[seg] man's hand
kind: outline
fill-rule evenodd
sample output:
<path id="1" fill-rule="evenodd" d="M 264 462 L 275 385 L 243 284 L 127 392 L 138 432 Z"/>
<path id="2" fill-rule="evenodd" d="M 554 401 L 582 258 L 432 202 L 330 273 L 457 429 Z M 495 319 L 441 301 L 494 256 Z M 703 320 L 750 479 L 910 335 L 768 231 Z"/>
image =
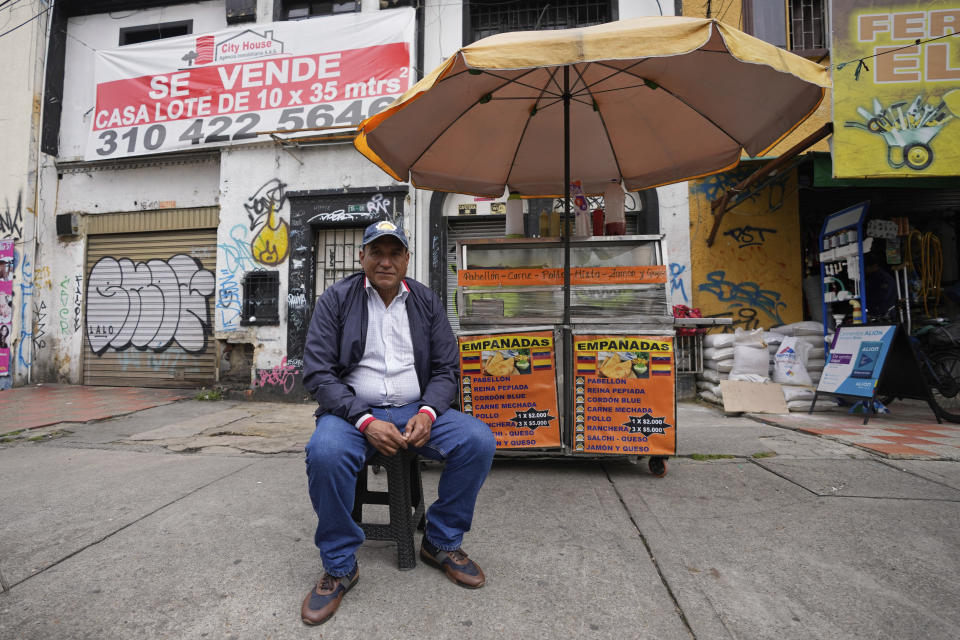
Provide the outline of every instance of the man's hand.
<path id="1" fill-rule="evenodd" d="M 417 413 L 406 424 L 403 435 L 407 445 L 415 447 L 422 447 L 429 439 L 432 423 L 430 416 L 424 413 Z"/>
<path id="2" fill-rule="evenodd" d="M 366 428 L 363 433 L 369 442 L 381 453 L 388 456 L 395 455 L 400 448 L 406 449 L 408 445 L 407 439 L 399 431 L 396 426 L 392 423 L 381 420 L 373 420 Z"/>

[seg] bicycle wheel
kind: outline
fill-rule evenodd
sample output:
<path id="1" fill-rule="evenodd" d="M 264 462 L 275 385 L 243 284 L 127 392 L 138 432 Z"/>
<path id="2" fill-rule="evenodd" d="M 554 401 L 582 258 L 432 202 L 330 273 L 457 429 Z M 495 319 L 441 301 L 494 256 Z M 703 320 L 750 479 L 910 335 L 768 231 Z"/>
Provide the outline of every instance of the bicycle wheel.
<path id="1" fill-rule="evenodd" d="M 960 350 L 954 349 L 949 349 L 932 353 L 928 355 L 932 372 L 931 389 L 934 401 L 940 409 L 943 418 L 951 422 L 960 423 Z"/>

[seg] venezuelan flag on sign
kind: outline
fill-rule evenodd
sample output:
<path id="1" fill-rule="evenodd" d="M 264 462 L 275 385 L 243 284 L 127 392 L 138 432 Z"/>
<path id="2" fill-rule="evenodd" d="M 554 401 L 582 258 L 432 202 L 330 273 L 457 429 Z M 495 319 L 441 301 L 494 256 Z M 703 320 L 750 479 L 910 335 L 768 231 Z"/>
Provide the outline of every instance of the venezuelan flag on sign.
<path id="1" fill-rule="evenodd" d="M 671 364 L 672 358 L 669 356 L 651 356 L 650 363 L 651 361 L 651 365 L 667 365 Z"/>
<path id="2" fill-rule="evenodd" d="M 577 355 L 576 371 L 578 375 L 595 375 L 597 368 L 597 361 L 596 354 L 590 355 Z"/>
<path id="3" fill-rule="evenodd" d="M 482 370 L 482 364 L 481 357 L 478 353 L 474 355 L 464 355 L 462 358 L 462 373 L 480 373 Z"/>
<path id="4" fill-rule="evenodd" d="M 532 351 L 531 356 L 534 370 L 549 370 L 551 367 L 551 351 Z"/>

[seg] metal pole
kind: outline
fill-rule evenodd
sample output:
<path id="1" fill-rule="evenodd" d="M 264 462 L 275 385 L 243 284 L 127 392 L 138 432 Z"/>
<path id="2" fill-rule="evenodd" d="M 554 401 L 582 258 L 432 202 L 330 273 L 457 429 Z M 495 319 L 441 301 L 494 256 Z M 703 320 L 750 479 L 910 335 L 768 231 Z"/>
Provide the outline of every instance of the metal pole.
<path id="1" fill-rule="evenodd" d="M 573 377 L 575 373 L 572 340 L 572 331 L 570 313 L 570 186 L 570 104 L 571 97 L 569 89 L 569 66 L 563 66 L 563 129 L 564 151 L 564 216 L 562 228 L 564 251 L 563 321 L 564 355 L 566 373 L 563 392 L 564 402 L 563 413 L 564 417 L 563 426 L 567 429 L 572 429 L 573 411 Z"/>

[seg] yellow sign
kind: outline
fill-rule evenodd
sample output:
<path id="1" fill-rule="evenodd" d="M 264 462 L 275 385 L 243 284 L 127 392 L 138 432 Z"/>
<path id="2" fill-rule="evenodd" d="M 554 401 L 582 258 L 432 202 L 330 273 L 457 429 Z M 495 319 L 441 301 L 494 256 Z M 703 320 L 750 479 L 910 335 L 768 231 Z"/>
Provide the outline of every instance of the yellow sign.
<path id="1" fill-rule="evenodd" d="M 885 1 L 835 0 L 832 5 L 833 148 L 834 176 L 841 178 L 870 177 L 915 177 L 950 176 L 960 174 L 960 35 L 960 0 L 889 0 Z"/>

